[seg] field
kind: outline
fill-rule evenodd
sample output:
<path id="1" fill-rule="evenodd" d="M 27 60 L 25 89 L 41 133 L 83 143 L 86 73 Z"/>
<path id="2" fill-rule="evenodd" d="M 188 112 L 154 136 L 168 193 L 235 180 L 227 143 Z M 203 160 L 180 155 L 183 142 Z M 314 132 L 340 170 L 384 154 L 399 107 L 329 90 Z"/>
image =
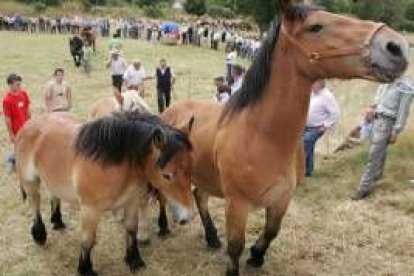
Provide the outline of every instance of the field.
<path id="1" fill-rule="evenodd" d="M 377 84 L 360 81 L 333 81 L 330 85 L 335 92 L 342 109 L 341 121 L 336 129 L 320 143 L 316 176 L 304 186 L 298 188 L 285 218 L 281 233 L 268 252 L 263 269 L 257 271 L 244 266 L 247 249 L 241 261 L 243 275 L 414 275 L 414 185 L 408 181 L 414 178 L 414 126 L 412 118 L 407 131 L 400 138 L 399 143 L 390 150 L 385 177 L 378 185 L 373 196 L 362 202 L 355 203 L 348 199 L 348 194 L 356 188 L 366 160 L 366 147 L 335 156 L 331 152 L 349 128 L 359 122 L 362 108 L 371 103 Z M 63 232 L 53 232 L 48 222 L 49 206 L 46 193 L 43 193 L 43 212 L 48 232 L 48 240 L 44 248 L 34 245 L 30 235 L 31 214 L 28 204 L 22 204 L 15 174 L 9 174 L 0 166 L 1 189 L 0 198 L 0 275 L 15 276 L 75 275 L 79 252 L 78 217 L 76 206 L 63 205 L 63 217 L 69 228 Z M 68 38 L 64 36 L 34 35 L 0 32 L 0 91 L 6 91 L 5 78 L 8 73 L 15 72 L 22 74 L 24 87 L 31 93 L 33 113 L 38 114 L 43 111 L 43 89 L 55 67 L 63 67 L 67 70 L 66 77 L 73 89 L 74 113 L 81 118 L 87 118 L 89 108 L 96 99 L 111 95 L 109 72 L 104 68 L 107 57 L 106 41 L 99 38 L 92 76 L 87 77 L 74 67 L 67 50 Z M 157 208 L 155 204 L 153 212 L 154 224 L 151 245 L 142 249 L 141 254 L 148 267 L 137 275 L 163 276 L 188 275 L 222 275 L 225 267 L 225 248 L 215 252 L 207 251 L 200 222 L 198 216 L 187 226 L 171 225 L 173 234 L 167 239 L 161 241 L 156 235 L 156 218 Z M 125 56 L 128 61 L 141 60 L 147 72 L 153 71 L 160 57 L 167 57 L 178 77 L 174 92 L 174 100 L 193 98 L 212 99 L 212 78 L 224 72 L 224 53 L 188 47 L 170 47 L 155 45 L 140 41 L 124 41 Z M 98 241 L 93 254 L 96 269 L 103 276 L 130 275 L 123 261 L 125 241 L 123 228 L 108 214 L 101 222 L 98 233 Z M 262 211 L 251 211 L 249 218 L 246 246 L 250 246 L 259 233 L 264 221 Z M 211 200 L 212 215 L 218 227 L 222 241 L 225 237 L 223 200 Z M 0 153 L 2 157 L 12 150 L 3 121 L 0 125 Z M 147 82 L 147 99 L 155 111 L 154 82 Z M 414 67 L 409 67 L 409 72 L 414 74 Z"/>

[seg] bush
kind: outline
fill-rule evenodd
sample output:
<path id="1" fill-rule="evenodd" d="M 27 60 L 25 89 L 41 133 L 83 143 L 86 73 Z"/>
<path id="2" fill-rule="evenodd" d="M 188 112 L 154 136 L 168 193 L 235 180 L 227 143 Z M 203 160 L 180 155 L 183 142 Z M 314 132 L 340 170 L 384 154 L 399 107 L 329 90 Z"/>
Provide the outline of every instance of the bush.
<path id="1" fill-rule="evenodd" d="M 226 18 L 233 18 L 235 17 L 235 13 L 230 9 L 222 6 L 218 6 L 212 5 L 214 6 L 210 6 L 207 11 L 207 14 L 213 17 Z"/>
<path id="2" fill-rule="evenodd" d="M 163 9 L 163 6 L 159 4 L 155 4 L 157 5 L 151 5 L 143 7 L 144 14 L 149 17 L 154 18 L 160 18 L 165 16 Z"/>
<path id="3" fill-rule="evenodd" d="M 410 32 L 414 32 L 414 21 L 410 20 L 405 20 L 400 24 L 399 29 Z"/>
<path id="4" fill-rule="evenodd" d="M 410 2 L 409 4 L 408 2 L 405 12 L 405 18 L 409 20 L 413 20 L 414 22 L 414 2 Z"/>
<path id="5" fill-rule="evenodd" d="M 205 0 L 186 0 L 184 7 L 185 11 L 190 14 L 194 14 L 200 16 L 205 14 L 206 12 L 206 4 Z"/>
<path id="6" fill-rule="evenodd" d="M 36 2 L 34 6 L 35 11 L 39 13 L 46 11 L 47 7 L 48 6 L 44 3 L 39 1 L 40 2 Z"/>

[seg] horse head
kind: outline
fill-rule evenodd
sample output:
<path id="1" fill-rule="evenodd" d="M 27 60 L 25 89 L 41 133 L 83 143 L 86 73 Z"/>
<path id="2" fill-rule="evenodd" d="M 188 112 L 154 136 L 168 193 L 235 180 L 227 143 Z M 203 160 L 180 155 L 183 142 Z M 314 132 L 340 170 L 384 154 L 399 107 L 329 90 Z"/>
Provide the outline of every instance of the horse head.
<path id="1" fill-rule="evenodd" d="M 392 81 L 404 73 L 408 64 L 408 52 L 409 46 L 405 38 L 394 30 L 384 24 L 331 13 L 314 6 L 302 4 L 295 5 L 289 0 L 280 0 L 279 3 L 283 14 L 283 18 L 280 28 L 280 35 L 283 39 L 285 51 L 291 49 L 297 53 L 294 57 L 295 61 L 304 73 L 314 79 L 326 77 L 351 78 L 363 78 L 383 82 Z"/>

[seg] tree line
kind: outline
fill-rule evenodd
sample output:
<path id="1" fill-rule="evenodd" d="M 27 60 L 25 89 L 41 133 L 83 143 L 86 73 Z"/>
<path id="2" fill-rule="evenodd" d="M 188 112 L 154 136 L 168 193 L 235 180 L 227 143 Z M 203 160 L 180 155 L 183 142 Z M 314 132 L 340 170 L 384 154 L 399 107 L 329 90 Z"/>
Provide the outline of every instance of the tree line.
<path id="1" fill-rule="evenodd" d="M 363 19 L 369 19 L 384 22 L 395 28 L 404 29 L 408 31 L 414 31 L 414 0 L 314 0 L 315 4 L 324 6 L 327 10 L 339 13 L 353 14 Z M 277 0 L 257 0 L 253 1 L 249 0 L 186 0 L 184 4 L 185 10 L 189 13 L 199 15 L 209 14 L 214 17 L 232 18 L 239 15 L 246 16 L 251 16 L 262 30 L 266 29 L 270 23 L 278 13 L 279 8 Z M 174 0 L 16 0 L 28 4 L 40 3 L 49 6 L 58 5 L 69 1 L 78 2 L 86 6 L 91 6 L 95 5 L 104 6 L 110 6 L 122 4 L 133 5 L 141 7 L 155 7 L 159 4 L 172 4 Z"/>

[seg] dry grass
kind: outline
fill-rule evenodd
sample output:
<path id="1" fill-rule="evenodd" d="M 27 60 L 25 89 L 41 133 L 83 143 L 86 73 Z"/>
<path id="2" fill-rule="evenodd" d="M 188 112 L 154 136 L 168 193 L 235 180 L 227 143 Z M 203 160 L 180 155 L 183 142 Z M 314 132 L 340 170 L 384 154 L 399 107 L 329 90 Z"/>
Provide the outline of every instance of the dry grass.
<path id="1" fill-rule="evenodd" d="M 317 167 L 317 174 L 306 186 L 298 188 L 285 219 L 281 234 L 271 247 L 262 270 L 255 271 L 244 267 L 247 250 L 242 258 L 244 275 L 414 275 L 414 185 L 408 183 L 408 179 L 414 179 L 414 134 L 411 127 L 401 139 L 399 144 L 391 149 L 385 178 L 378 185 L 373 197 L 363 202 L 354 203 L 346 197 L 355 187 L 362 172 L 367 152 L 363 148 L 321 161 Z M 63 213 L 68 229 L 61 233 L 52 231 L 48 222 L 48 242 L 44 248 L 35 245 L 30 236 L 30 208 L 21 202 L 15 175 L 9 175 L 0 167 L 2 189 L 0 195 L 0 275 L 23 276 L 75 275 L 79 250 L 78 220 L 76 208 L 64 204 Z M 42 107 L 42 89 L 56 66 L 64 66 L 67 70 L 67 78 L 73 86 L 75 107 L 74 112 L 85 119 L 89 106 L 97 99 L 111 94 L 109 74 L 104 67 L 105 52 L 101 50 L 95 59 L 93 76 L 89 78 L 74 69 L 67 51 L 67 39 L 59 36 L 0 33 L 0 91 L 6 90 L 4 79 L 9 72 L 18 72 L 23 76 L 25 86 L 31 93 L 35 113 L 39 113 Z M 148 267 L 138 275 L 222 275 L 225 264 L 225 249 L 213 252 L 206 250 L 199 217 L 185 227 L 172 226 L 173 235 L 164 241 L 156 237 L 155 221 L 156 207 L 153 208 L 154 232 L 151 245 L 141 250 Z M 141 59 L 147 70 L 152 71 L 159 57 L 166 56 L 171 62 L 176 73 L 179 77 L 174 96 L 180 99 L 189 97 L 211 98 L 211 78 L 224 71 L 224 54 L 190 48 L 175 48 L 151 45 L 144 42 L 127 41 L 125 55 L 128 60 Z M 113 222 L 109 214 L 101 223 L 98 235 L 98 243 L 94 251 L 95 266 L 102 275 L 130 275 L 122 260 L 124 252 L 124 232 L 121 226 Z M 346 129 L 358 122 L 361 107 L 370 103 L 374 92 L 375 84 L 360 81 L 344 82 L 335 81 L 333 85 L 344 113 L 339 129 Z M 263 223 L 263 212 L 255 211 L 250 214 L 247 241 L 248 246 L 255 240 Z M 224 241 L 223 201 L 213 200 L 211 204 L 212 215 L 218 226 L 220 237 Z M 0 153 L 2 157 L 10 148 L 3 123 L 0 123 Z M 44 196 L 43 205 L 45 222 L 49 216 L 49 204 Z M 331 135 L 330 149 L 340 137 L 340 130 Z M 321 143 L 320 151 L 326 154 L 328 145 L 327 141 Z M 149 95 L 153 95 L 153 83 L 149 82 L 147 89 Z M 100 39 L 98 49 L 104 49 L 106 43 Z M 149 96 L 149 102 L 154 107 L 154 97 Z"/>

